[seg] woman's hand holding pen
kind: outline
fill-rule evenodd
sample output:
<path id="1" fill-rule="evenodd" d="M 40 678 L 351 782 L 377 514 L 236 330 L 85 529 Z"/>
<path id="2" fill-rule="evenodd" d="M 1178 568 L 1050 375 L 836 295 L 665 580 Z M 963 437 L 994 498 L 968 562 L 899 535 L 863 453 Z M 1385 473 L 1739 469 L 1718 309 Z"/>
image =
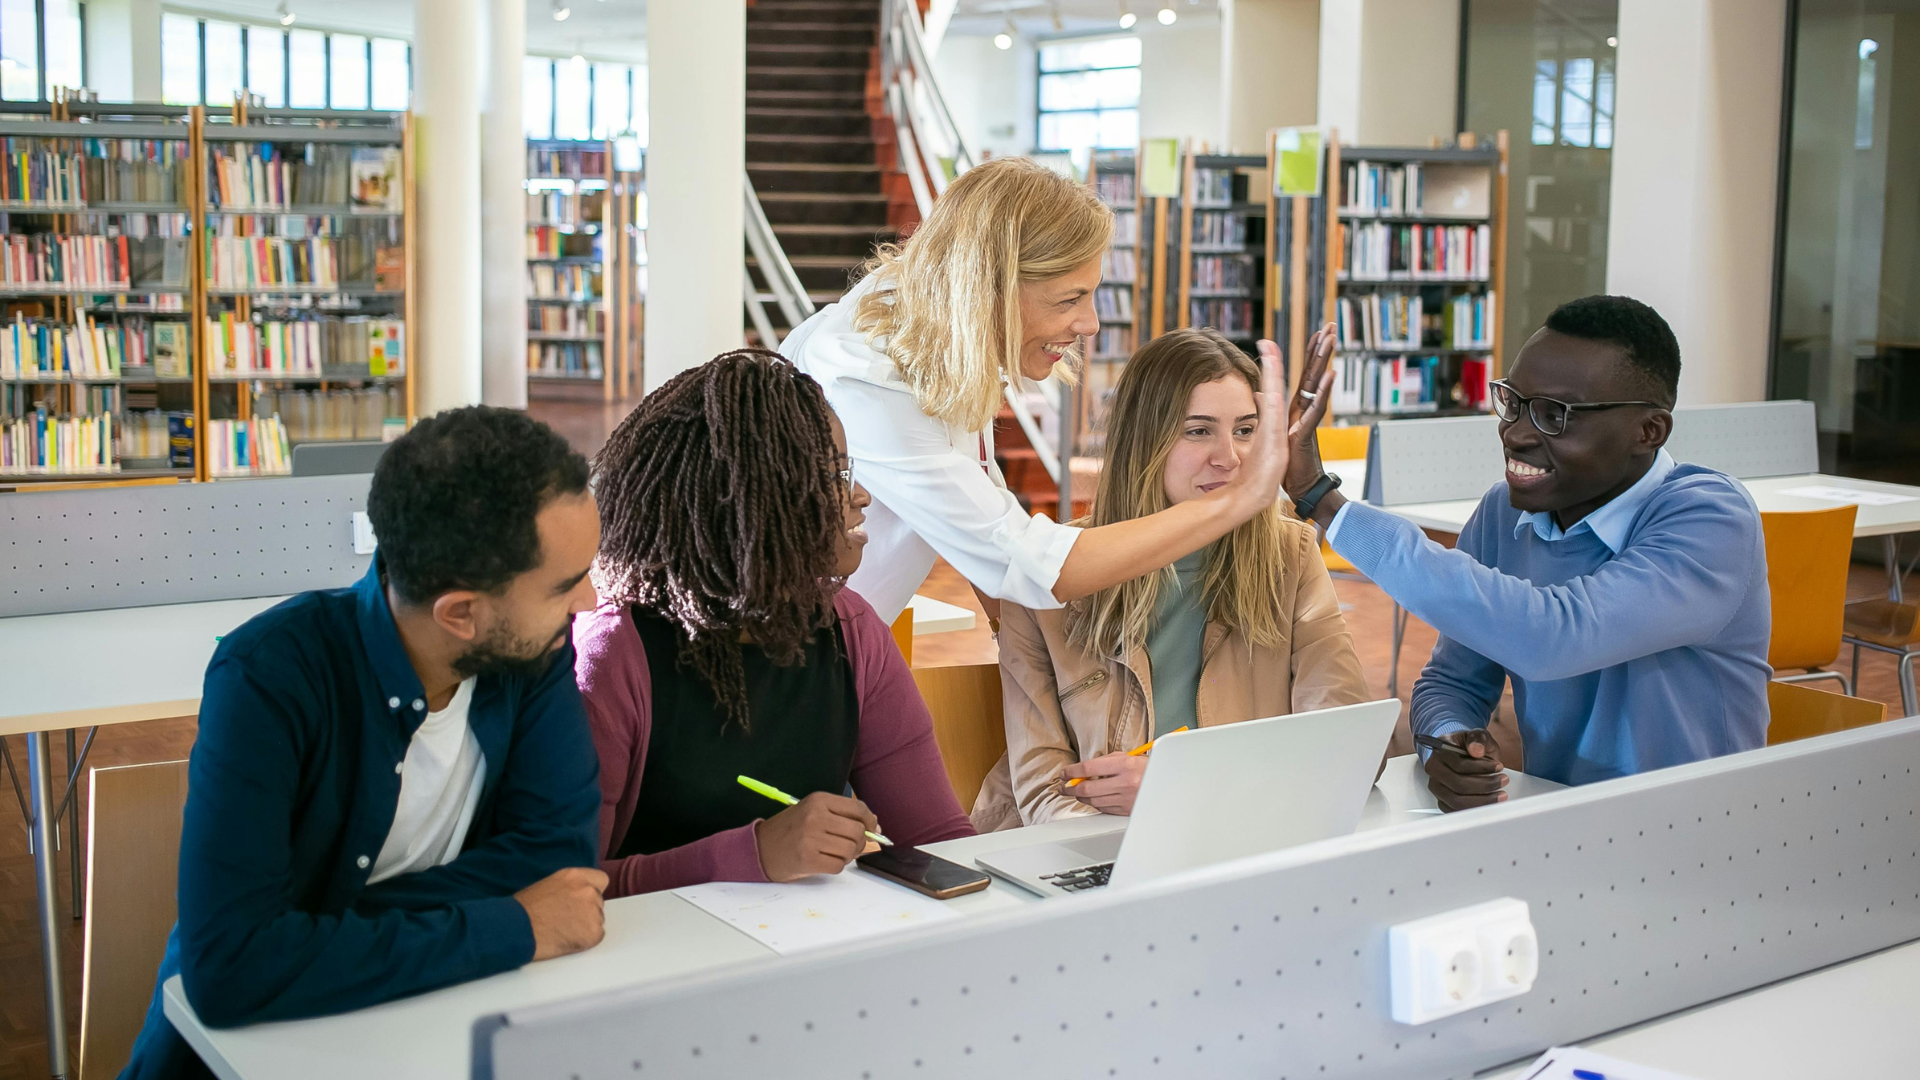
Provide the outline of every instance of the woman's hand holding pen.
<path id="1" fill-rule="evenodd" d="M 1115 752 L 1070 765 L 1062 771 L 1063 782 L 1082 777 L 1082 782 L 1062 789 L 1080 801 L 1105 814 L 1130 815 L 1148 760 L 1147 755 Z"/>

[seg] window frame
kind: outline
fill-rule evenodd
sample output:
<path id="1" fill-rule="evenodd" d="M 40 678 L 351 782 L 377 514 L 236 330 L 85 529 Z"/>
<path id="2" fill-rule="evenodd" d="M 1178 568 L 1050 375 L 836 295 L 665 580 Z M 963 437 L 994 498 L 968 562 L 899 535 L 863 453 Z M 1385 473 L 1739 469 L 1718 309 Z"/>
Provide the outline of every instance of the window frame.
<path id="1" fill-rule="evenodd" d="M 1049 115 L 1088 114 L 1094 117 L 1098 128 L 1100 119 L 1104 113 L 1132 112 L 1135 116 L 1135 127 L 1137 133 L 1141 93 L 1137 92 L 1133 105 L 1124 107 L 1060 109 L 1047 109 L 1042 103 L 1042 92 L 1045 78 L 1050 75 L 1069 75 L 1096 71 L 1141 70 L 1143 57 L 1132 64 L 1077 68 L 1054 71 L 1046 70 L 1042 57 L 1049 46 L 1084 44 L 1103 41 L 1129 39 L 1139 43 L 1141 35 L 1129 33 L 1102 33 L 1047 39 L 1035 42 L 1035 110 L 1034 147 L 1036 151 L 1078 153 L 1088 147 L 1050 147 L 1043 144 L 1041 134 L 1044 118 Z M 1123 150 L 1136 148 L 1132 146 L 1093 146 L 1092 150 Z"/>

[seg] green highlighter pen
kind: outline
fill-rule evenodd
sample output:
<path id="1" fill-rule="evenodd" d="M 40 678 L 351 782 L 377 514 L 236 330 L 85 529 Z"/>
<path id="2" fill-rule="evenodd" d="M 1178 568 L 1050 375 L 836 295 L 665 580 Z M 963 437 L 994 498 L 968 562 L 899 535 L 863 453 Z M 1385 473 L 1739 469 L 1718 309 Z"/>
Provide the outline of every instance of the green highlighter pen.
<path id="1" fill-rule="evenodd" d="M 781 790 L 743 775 L 735 777 L 739 784 L 754 792 L 787 806 L 797 805 L 798 800 Z M 868 831 L 864 835 L 882 845 L 894 846 L 891 840 L 876 832 Z"/>

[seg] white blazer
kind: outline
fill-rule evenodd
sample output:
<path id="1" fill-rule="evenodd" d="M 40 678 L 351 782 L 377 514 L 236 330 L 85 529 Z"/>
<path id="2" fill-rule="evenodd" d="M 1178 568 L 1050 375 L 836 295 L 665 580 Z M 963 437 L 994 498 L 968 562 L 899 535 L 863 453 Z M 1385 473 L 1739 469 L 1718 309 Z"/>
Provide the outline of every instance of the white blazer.
<path id="1" fill-rule="evenodd" d="M 1025 510 L 1008 488 L 992 456 L 992 431 L 964 431 L 923 413 L 892 359 L 852 327 L 853 307 L 875 284 L 871 276 L 797 327 L 782 345 L 781 352 L 818 382 L 845 429 L 856 480 L 873 496 L 865 527 L 870 537 L 862 564 L 849 583 L 889 623 L 901 613 L 940 555 L 985 594 L 1035 609 L 1058 608 L 1051 590 L 1080 530 Z"/>

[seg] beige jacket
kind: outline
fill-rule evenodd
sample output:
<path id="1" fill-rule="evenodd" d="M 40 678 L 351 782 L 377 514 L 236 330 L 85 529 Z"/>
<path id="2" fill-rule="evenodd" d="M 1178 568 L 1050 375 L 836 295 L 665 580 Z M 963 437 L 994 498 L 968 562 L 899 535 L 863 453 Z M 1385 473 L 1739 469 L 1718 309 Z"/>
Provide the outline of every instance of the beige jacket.
<path id="1" fill-rule="evenodd" d="M 1102 661 L 1068 644 L 1063 610 L 1036 611 L 1003 601 L 999 639 L 1007 752 L 984 781 L 970 817 L 981 832 L 1097 813 L 1062 790 L 1059 775 L 1066 765 L 1141 745 L 1153 730 L 1151 676 L 1146 649 L 1137 646 L 1123 665 Z M 1279 604 L 1292 618 L 1282 621 L 1288 639 L 1271 648 L 1253 647 L 1239 632 L 1210 621 L 1205 628 L 1196 715 L 1202 727 L 1370 701 L 1355 650 L 1311 527 L 1289 521 Z"/>

